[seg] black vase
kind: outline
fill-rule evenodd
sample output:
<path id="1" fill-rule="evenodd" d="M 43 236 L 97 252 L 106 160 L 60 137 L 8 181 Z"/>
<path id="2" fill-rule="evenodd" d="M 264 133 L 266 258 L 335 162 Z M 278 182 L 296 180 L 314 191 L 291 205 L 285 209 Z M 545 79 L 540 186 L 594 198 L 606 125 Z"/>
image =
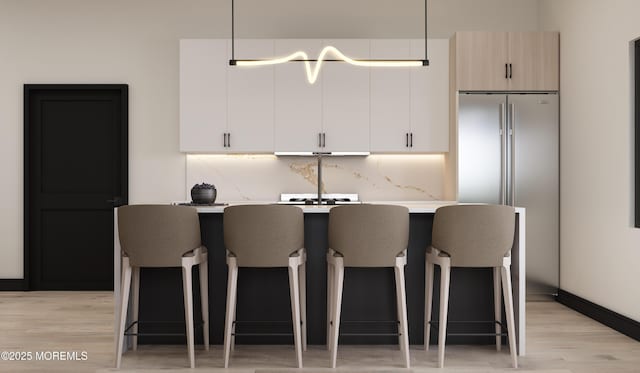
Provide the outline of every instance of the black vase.
<path id="1" fill-rule="evenodd" d="M 208 184 L 202 183 L 204 184 L 196 184 L 191 190 L 191 194 L 192 202 L 196 204 L 212 204 L 216 201 L 217 191 L 215 186 Z"/>

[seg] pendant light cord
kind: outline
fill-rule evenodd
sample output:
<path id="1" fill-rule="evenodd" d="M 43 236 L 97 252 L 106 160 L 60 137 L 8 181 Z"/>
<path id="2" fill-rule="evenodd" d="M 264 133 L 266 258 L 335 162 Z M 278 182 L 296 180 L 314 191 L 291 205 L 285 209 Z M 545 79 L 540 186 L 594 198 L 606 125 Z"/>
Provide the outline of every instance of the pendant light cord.
<path id="1" fill-rule="evenodd" d="M 428 48 L 427 29 L 427 23 L 428 25 L 427 16 L 427 0 L 425 0 L 424 5 L 424 19 L 425 31 L 424 35 L 425 41 L 425 55 L 423 63 L 423 65 L 428 65 Z"/>
<path id="2" fill-rule="evenodd" d="M 231 58 L 229 62 L 230 65 L 237 65 L 235 57 L 235 0 L 231 0 Z M 424 0 L 424 31 L 425 55 L 422 61 L 423 66 L 429 66 L 428 53 L 428 37 L 427 39 L 428 31 L 428 20 L 427 1 L 429 0 Z M 306 61 L 308 62 L 312 61 L 307 59 Z"/>
<path id="3" fill-rule="evenodd" d="M 232 52 L 232 56 L 231 60 L 235 62 L 235 48 L 234 41 L 235 37 L 234 27 L 235 29 L 234 20 L 234 0 L 231 0 L 231 13 L 232 17 L 231 22 L 231 35 L 232 41 L 231 46 Z"/>

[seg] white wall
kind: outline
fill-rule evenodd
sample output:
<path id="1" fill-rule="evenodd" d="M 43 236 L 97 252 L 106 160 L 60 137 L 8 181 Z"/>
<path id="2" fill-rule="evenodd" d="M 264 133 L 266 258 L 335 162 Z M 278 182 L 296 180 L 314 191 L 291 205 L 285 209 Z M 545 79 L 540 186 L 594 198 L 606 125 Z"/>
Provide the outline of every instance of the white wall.
<path id="1" fill-rule="evenodd" d="M 130 199 L 131 203 L 172 201 L 184 198 L 185 178 L 185 155 L 178 153 L 178 39 L 183 38 L 217 38 L 230 36 L 230 0 L 0 0 L 0 176 L 0 278 L 22 278 L 23 163 L 22 146 L 22 85 L 26 83 L 127 83 L 130 87 Z M 303 37 L 307 38 L 350 37 L 422 37 L 422 0 L 237 0 L 237 37 Z M 514 30 L 534 30 L 538 27 L 537 0 L 430 0 L 430 37 L 449 37 L 455 29 Z"/>
<path id="2" fill-rule="evenodd" d="M 640 37 L 640 2 L 636 0 L 601 1 L 597 0 L 542 0 L 540 12 L 541 29 L 560 30 L 561 36 L 561 288 L 636 320 L 640 320 L 640 270 L 640 229 L 633 228 L 633 135 L 630 48 L 629 42 Z"/>
<path id="3" fill-rule="evenodd" d="M 0 5 L 0 171 L 2 177 L 0 184 L 0 278 L 22 278 L 22 259 L 23 147 L 22 84 L 27 83 L 128 83 L 130 96 L 130 169 L 129 173 L 131 202 L 157 202 L 168 201 L 184 194 L 185 158 L 178 150 L 178 38 L 185 37 L 206 36 L 225 33 L 224 22 L 211 22 L 212 15 L 219 14 L 222 2 L 205 0 L 173 1 L 136 0 L 102 1 L 93 0 L 9 1 L 1 0 Z"/>

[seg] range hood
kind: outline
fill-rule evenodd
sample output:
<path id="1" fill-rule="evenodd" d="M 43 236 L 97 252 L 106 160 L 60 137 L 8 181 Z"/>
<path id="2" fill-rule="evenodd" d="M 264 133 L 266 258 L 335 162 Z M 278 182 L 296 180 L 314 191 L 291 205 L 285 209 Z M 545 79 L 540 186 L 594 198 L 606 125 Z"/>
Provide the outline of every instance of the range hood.
<path id="1" fill-rule="evenodd" d="M 370 155 L 370 152 L 347 152 L 343 151 L 331 152 L 314 152 L 308 151 L 310 152 L 274 152 L 274 155 L 279 156 L 366 156 Z"/>

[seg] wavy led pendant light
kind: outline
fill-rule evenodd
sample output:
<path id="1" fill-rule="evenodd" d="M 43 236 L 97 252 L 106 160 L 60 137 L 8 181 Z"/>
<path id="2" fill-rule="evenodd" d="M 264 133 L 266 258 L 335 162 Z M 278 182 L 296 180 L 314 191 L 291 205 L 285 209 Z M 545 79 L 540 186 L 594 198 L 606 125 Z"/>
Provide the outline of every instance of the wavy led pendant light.
<path id="1" fill-rule="evenodd" d="M 304 62 L 307 79 L 310 84 L 316 83 L 323 62 L 344 62 L 355 66 L 370 67 L 407 67 L 428 66 L 429 62 L 427 55 L 427 0 L 424 1 L 425 25 L 424 29 L 425 53 L 425 58 L 417 60 L 400 59 L 396 60 L 384 59 L 354 59 L 347 56 L 335 47 L 331 46 L 324 47 L 320 53 L 317 59 L 310 59 L 306 52 L 302 51 L 297 51 L 287 56 L 270 59 L 235 59 L 235 16 L 234 6 L 235 0 L 231 0 L 232 22 L 232 57 L 228 63 L 233 66 L 262 66 L 279 64 L 291 62 Z M 333 59 L 324 58 L 329 54 L 333 56 Z M 315 66 L 311 68 L 311 62 L 316 62 Z"/>

